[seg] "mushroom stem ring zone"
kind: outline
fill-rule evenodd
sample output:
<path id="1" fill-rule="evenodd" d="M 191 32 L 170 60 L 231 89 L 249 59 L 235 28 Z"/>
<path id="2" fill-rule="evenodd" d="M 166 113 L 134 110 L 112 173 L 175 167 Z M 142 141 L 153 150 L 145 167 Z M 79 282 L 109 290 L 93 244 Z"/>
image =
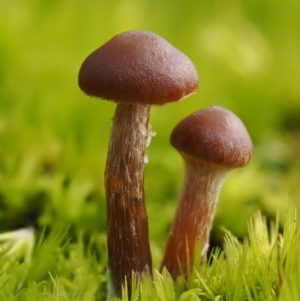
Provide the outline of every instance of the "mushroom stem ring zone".
<path id="1" fill-rule="evenodd" d="M 83 63 L 79 72 L 78 82 L 80 87 L 86 94 L 113 101 L 117 103 L 116 111 L 114 116 L 105 174 L 107 221 L 108 266 L 112 291 L 109 296 L 116 295 L 120 297 L 123 283 L 127 282 L 129 296 L 131 291 L 132 273 L 141 276 L 145 274 L 151 275 L 152 267 L 148 233 L 148 224 L 144 196 L 144 163 L 146 146 L 151 134 L 149 127 L 150 106 L 176 102 L 196 92 L 198 85 L 198 76 L 195 68 L 191 61 L 182 53 L 162 38 L 153 33 L 144 31 L 129 31 L 116 36 L 89 55 Z"/>

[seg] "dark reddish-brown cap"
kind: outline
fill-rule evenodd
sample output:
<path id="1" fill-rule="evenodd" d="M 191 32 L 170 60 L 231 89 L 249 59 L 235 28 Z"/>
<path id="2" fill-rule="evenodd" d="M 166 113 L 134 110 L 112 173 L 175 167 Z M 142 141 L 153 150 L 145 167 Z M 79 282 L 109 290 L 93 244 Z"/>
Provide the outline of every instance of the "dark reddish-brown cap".
<path id="1" fill-rule="evenodd" d="M 253 148 L 251 139 L 242 121 L 234 114 L 228 110 L 217 106 L 212 106 L 196 112 L 182 120 L 174 129 L 171 135 L 171 144 L 185 157 L 191 157 L 231 168 L 246 166 L 252 156 Z"/>
<path id="2" fill-rule="evenodd" d="M 144 31 L 128 31 L 120 34 L 114 37 L 87 57 L 80 68 L 78 82 L 81 89 L 88 95 L 123 103 L 138 103 L 148 105 L 161 105 L 170 102 L 176 102 L 189 95 L 196 92 L 198 85 L 198 77 L 197 72 L 193 64 L 189 58 L 162 38 L 153 33 Z"/>

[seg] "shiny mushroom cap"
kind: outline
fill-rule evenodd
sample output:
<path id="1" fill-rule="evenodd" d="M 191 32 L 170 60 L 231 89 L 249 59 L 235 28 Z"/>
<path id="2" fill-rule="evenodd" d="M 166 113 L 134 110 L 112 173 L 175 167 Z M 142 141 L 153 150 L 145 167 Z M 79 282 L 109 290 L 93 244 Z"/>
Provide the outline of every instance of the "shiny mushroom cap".
<path id="1" fill-rule="evenodd" d="M 175 48 L 165 40 L 154 33 L 143 31 L 128 31 L 120 34 L 114 37 L 92 53 L 87 57 L 81 66 L 78 79 L 79 86 L 86 94 L 104 99 L 122 103 L 152 105 L 162 105 L 169 102 L 175 102 L 180 100 L 195 92 L 198 87 L 198 77 L 197 72 L 193 64 L 188 57 Z"/>
<path id="2" fill-rule="evenodd" d="M 194 113 L 183 120 L 173 129 L 170 140 L 172 145 L 181 153 L 184 158 L 191 158 L 217 164 L 229 168 L 243 167 L 248 164 L 252 156 L 253 148 L 251 139 L 242 121 L 234 114 L 228 110 L 217 106 L 212 106 Z"/>

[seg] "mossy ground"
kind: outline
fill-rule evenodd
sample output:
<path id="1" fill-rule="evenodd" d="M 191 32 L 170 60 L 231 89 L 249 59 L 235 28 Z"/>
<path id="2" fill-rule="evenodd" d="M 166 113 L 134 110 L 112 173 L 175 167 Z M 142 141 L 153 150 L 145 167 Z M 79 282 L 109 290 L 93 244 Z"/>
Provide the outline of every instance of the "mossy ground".
<path id="1" fill-rule="evenodd" d="M 183 160 L 169 145 L 169 136 L 172 129 L 178 122 L 192 112 L 212 104 L 226 107 L 240 117 L 248 128 L 254 144 L 254 156 L 250 165 L 229 175 L 221 193 L 211 239 L 211 246 L 220 246 L 202 270 L 194 273 L 188 287 L 180 283 L 174 285 L 168 275 L 154 272 L 154 280 L 143 283 L 136 291 L 140 300 L 295 300 L 299 299 L 298 252 L 298 219 L 290 216 L 296 214 L 299 201 L 300 155 L 300 62 L 299 53 L 300 3 L 295 0 L 266 2 L 258 1 L 201 2 L 194 0 L 187 2 L 165 0 L 155 1 L 120 0 L 104 1 L 59 1 L 15 0 L 0 3 L 0 234 L 23 229 L 34 228 L 34 240 L 10 240 L 1 245 L 0 300 L 102 300 L 106 298 L 106 261 L 105 206 L 103 176 L 114 104 L 88 98 L 77 87 L 77 76 L 80 65 L 87 55 L 114 35 L 125 30 L 138 29 L 150 30 L 162 36 L 190 57 L 199 72 L 200 84 L 198 93 L 179 103 L 152 109 L 151 124 L 156 134 L 147 152 L 150 161 L 145 168 L 145 182 L 154 268 L 158 268 L 174 212 L 183 174 Z M 247 223 L 260 210 L 265 218 L 257 217 L 254 222 Z M 33 243 L 33 256 L 24 256 Z"/>

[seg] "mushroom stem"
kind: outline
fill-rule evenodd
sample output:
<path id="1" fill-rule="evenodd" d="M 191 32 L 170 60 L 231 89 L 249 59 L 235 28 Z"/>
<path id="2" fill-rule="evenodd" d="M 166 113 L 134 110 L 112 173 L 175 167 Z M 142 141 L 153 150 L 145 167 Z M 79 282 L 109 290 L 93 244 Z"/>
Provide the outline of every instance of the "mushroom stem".
<path id="1" fill-rule="evenodd" d="M 184 274 L 186 278 L 193 265 L 194 254 L 198 243 L 203 248 L 202 255 L 205 253 L 208 247 L 209 235 L 212 225 L 216 205 L 218 198 L 219 192 L 229 169 L 215 164 L 198 160 L 190 159 L 186 157 L 185 162 L 186 167 L 185 176 L 174 221 L 170 232 L 161 266 L 161 270 L 165 266 L 175 281 L 180 274 Z"/>
<path id="2" fill-rule="evenodd" d="M 151 275 L 152 265 L 148 233 L 148 222 L 144 196 L 144 164 L 145 150 L 149 133 L 149 125 L 150 106 L 126 104 L 118 104 L 114 116 L 105 173 L 105 184 L 107 204 L 107 229 L 108 259 L 109 271 L 114 295 L 121 296 L 122 286 L 126 281 L 130 295 L 132 272 L 141 277 L 143 273 Z"/>

